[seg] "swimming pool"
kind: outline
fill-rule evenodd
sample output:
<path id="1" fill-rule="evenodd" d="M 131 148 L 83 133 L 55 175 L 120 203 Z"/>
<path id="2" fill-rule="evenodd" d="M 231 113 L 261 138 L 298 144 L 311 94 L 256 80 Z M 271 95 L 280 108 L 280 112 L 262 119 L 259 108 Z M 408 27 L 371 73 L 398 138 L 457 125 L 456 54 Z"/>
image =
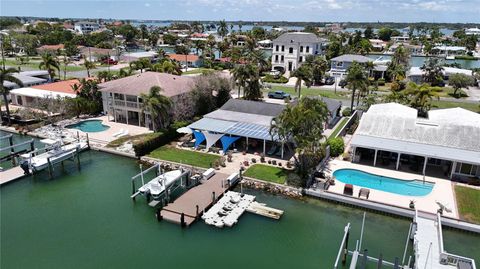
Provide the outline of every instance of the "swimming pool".
<path id="1" fill-rule="evenodd" d="M 66 126 L 66 128 L 74 129 L 78 129 L 84 132 L 99 132 L 104 131 L 110 128 L 109 126 L 103 125 L 101 120 L 85 120 L 87 121 L 83 121 L 70 125 Z"/>
<path id="2" fill-rule="evenodd" d="M 392 193 L 409 196 L 424 196 L 428 194 L 432 191 L 434 184 L 417 180 L 405 180 L 377 175 L 354 169 L 339 169 L 334 172 L 333 175 L 336 179 L 346 184 L 350 184 L 362 187 L 369 188 Z"/>

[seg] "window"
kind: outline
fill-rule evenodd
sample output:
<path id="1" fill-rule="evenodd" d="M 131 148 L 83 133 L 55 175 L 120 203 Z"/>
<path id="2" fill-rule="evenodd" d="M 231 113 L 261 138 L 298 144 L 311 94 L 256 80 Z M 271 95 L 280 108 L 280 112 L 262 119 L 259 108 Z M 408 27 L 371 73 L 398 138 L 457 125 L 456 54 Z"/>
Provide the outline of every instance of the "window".
<path id="1" fill-rule="evenodd" d="M 309 53 L 309 46 L 306 46 L 306 53 Z"/>
<path id="2" fill-rule="evenodd" d="M 281 47 L 281 51 L 284 52 L 285 50 L 285 46 L 282 45 Z"/>
<path id="3" fill-rule="evenodd" d="M 281 59 L 282 64 L 284 61 L 284 56 L 282 54 Z"/>
<path id="4" fill-rule="evenodd" d="M 336 62 L 336 67 L 343 67 L 343 62 Z"/>
<path id="5" fill-rule="evenodd" d="M 299 58 L 299 63 L 301 63 L 303 59 L 303 57 L 301 55 Z"/>
<path id="6" fill-rule="evenodd" d="M 303 46 L 300 46 L 300 51 L 302 54 L 303 50 Z"/>
<path id="7" fill-rule="evenodd" d="M 279 45 L 276 45 L 276 50 L 278 53 L 279 49 Z"/>
<path id="8" fill-rule="evenodd" d="M 278 62 L 278 55 L 275 55 L 275 62 Z"/>
<path id="9" fill-rule="evenodd" d="M 455 171 L 457 173 L 463 174 L 466 175 L 476 175 L 477 173 L 478 166 L 466 163 L 457 163 L 457 165 Z"/>
<path id="10" fill-rule="evenodd" d="M 293 52 L 293 48 L 291 46 L 289 49 L 289 53 L 292 54 Z"/>

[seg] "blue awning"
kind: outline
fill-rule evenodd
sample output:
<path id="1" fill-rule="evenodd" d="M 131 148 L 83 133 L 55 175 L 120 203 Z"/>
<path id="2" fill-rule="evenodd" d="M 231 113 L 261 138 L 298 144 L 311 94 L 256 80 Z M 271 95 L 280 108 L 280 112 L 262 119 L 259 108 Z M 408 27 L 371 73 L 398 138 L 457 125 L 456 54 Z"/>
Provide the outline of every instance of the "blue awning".
<path id="1" fill-rule="evenodd" d="M 194 147 L 196 148 L 206 139 L 203 133 L 194 130 L 193 133 L 195 138 L 195 142 Z"/>
<path id="2" fill-rule="evenodd" d="M 224 135 L 226 136 L 221 137 L 221 140 L 220 138 L 223 148 L 224 155 L 226 153 L 231 144 L 232 144 L 241 137 L 237 137 L 231 136 L 233 137 L 228 136 Z"/>

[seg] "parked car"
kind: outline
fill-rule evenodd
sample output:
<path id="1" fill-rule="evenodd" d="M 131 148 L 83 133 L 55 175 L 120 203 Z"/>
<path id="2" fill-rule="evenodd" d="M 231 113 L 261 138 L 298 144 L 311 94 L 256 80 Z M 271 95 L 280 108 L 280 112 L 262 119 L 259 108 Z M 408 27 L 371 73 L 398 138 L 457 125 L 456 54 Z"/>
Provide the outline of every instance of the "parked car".
<path id="1" fill-rule="evenodd" d="M 80 55 L 76 55 L 69 57 L 72 59 L 70 60 L 77 61 L 81 61 L 79 60 L 83 57 Z"/>
<path id="2" fill-rule="evenodd" d="M 290 94 L 286 93 L 282 91 L 273 91 L 275 92 L 270 92 L 268 93 L 268 97 L 274 99 L 281 99 L 290 98 Z"/>
<path id="3" fill-rule="evenodd" d="M 342 88 L 343 88 L 348 84 L 346 80 L 345 81 L 344 79 L 340 81 L 338 85 Z"/>
<path id="4" fill-rule="evenodd" d="M 326 77 L 324 83 L 326 85 L 331 85 L 335 84 L 335 78 L 333 77 Z"/>
<path id="5" fill-rule="evenodd" d="M 106 58 L 102 60 L 102 63 L 111 65 L 115 65 L 118 64 L 118 61 L 114 60 L 110 58 Z"/>

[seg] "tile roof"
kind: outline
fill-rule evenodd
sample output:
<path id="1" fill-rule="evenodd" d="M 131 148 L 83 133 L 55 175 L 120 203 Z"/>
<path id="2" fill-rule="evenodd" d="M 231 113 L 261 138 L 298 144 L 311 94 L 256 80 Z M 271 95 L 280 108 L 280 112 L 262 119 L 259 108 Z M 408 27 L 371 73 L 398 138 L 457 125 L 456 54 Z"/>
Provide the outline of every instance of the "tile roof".
<path id="1" fill-rule="evenodd" d="M 168 54 L 167 56 L 171 59 L 180 62 L 184 62 L 187 57 L 187 62 L 195 62 L 199 60 L 199 56 L 192 54 L 185 55 L 183 54 Z"/>
<path id="2" fill-rule="evenodd" d="M 152 86 L 160 86 L 163 90 L 162 94 L 168 97 L 170 97 L 183 94 L 191 91 L 194 85 L 194 79 L 191 77 L 173 75 L 164 73 L 152 72 L 146 72 L 137 74 L 127 77 L 99 84 L 100 91 L 140 96 L 141 92 L 147 94 Z"/>
<path id="3" fill-rule="evenodd" d="M 50 91 L 53 92 L 65 93 L 72 94 L 77 94 L 73 91 L 72 86 L 76 84 L 80 84 L 79 80 L 77 79 L 73 79 L 71 80 L 61 81 L 57 82 L 39 85 L 31 86 L 31 88 L 37 89 Z"/>

